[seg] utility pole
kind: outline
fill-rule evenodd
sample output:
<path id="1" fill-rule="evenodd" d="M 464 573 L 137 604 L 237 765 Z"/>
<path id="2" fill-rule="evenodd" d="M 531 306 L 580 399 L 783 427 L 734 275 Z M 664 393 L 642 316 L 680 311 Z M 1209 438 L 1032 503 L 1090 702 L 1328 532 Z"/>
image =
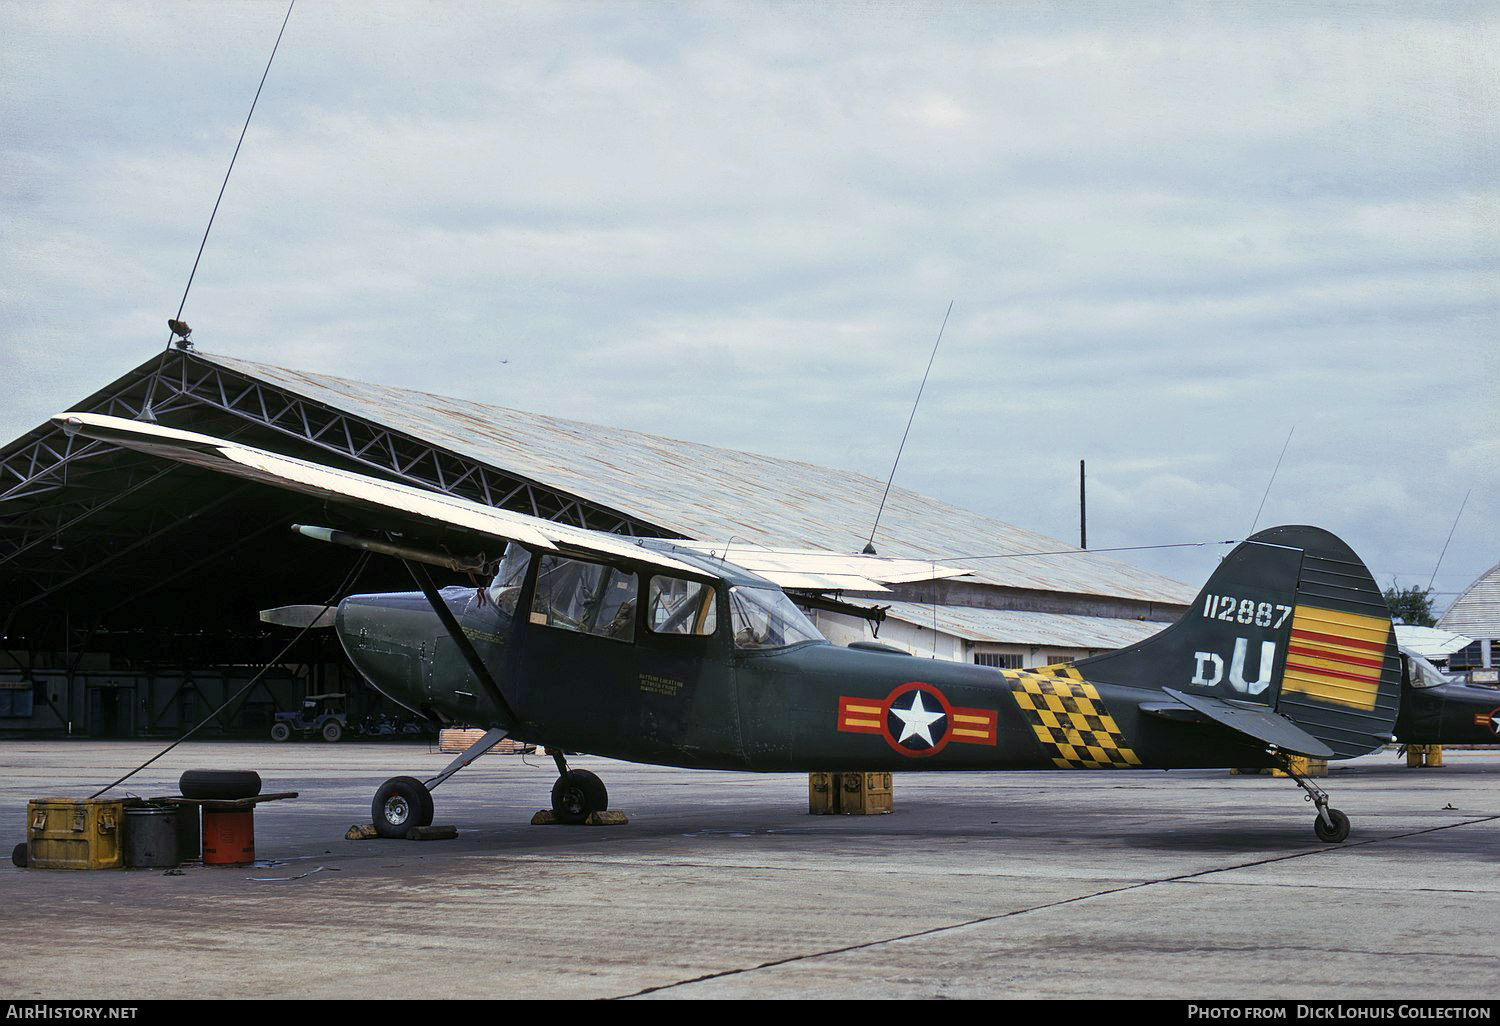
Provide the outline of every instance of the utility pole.
<path id="1" fill-rule="evenodd" d="M 1080 464 L 1080 549 L 1087 549 L 1086 518 L 1086 492 L 1085 461 L 1081 459 Z"/>

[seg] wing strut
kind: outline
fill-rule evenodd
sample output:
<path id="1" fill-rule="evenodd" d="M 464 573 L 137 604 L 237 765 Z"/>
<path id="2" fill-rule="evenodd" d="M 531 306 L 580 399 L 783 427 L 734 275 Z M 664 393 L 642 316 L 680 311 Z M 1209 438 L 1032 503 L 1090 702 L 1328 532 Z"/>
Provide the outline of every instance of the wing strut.
<path id="1" fill-rule="evenodd" d="M 513 731 L 519 723 L 519 718 L 504 696 L 488 669 L 437 590 L 424 564 L 402 559 L 404 563 L 468 665 L 492 702 L 506 731 Z"/>

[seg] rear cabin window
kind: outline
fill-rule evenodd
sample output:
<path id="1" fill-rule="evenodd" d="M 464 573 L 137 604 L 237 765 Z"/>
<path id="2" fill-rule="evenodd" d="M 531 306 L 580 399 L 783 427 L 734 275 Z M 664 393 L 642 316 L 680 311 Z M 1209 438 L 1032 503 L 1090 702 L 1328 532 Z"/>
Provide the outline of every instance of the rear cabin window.
<path id="1" fill-rule="evenodd" d="M 651 578 L 648 589 L 647 626 L 653 633 L 681 635 L 713 635 L 717 626 L 717 614 L 714 588 L 706 583 L 657 574 Z"/>
<path id="2" fill-rule="evenodd" d="M 532 623 L 628 642 L 635 638 L 635 614 L 638 579 L 636 574 L 605 565 L 548 555 L 539 560 L 531 617 Z"/>

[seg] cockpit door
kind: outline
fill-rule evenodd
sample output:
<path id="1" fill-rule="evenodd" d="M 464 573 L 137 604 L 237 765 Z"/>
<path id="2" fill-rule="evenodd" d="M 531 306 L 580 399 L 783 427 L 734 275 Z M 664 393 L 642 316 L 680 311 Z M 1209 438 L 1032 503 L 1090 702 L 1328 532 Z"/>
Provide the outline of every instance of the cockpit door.
<path id="1" fill-rule="evenodd" d="M 743 764 L 738 709 L 730 660 L 721 589 L 715 583 L 667 573 L 647 573 L 643 582 L 643 613 L 638 648 L 640 701 L 638 727 L 642 742 L 651 746 L 654 758 L 685 765 L 737 766 Z"/>
<path id="2" fill-rule="evenodd" d="M 535 576 L 523 625 L 518 680 L 525 718 L 539 726 L 543 737 L 571 748 L 630 757 L 634 752 L 620 749 L 621 725 L 633 724 L 638 717 L 639 696 L 637 654 L 639 573 L 616 566 L 548 553 L 535 556 Z"/>

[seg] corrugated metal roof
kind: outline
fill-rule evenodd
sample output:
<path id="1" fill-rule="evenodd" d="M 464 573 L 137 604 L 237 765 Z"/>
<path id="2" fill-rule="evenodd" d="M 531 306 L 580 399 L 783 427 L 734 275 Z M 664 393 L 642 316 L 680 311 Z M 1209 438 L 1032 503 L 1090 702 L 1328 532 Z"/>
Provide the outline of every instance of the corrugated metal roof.
<path id="1" fill-rule="evenodd" d="M 1437 627 L 1465 634 L 1477 639 L 1500 639 L 1500 564 L 1497 564 L 1475 581 L 1452 605 L 1439 620 Z"/>
<path id="2" fill-rule="evenodd" d="M 935 606 L 898 602 L 889 604 L 888 617 L 974 642 L 1090 649 L 1118 649 L 1143 640 L 1168 627 L 1168 623 L 1142 620 L 952 606 Z"/>
<path id="3" fill-rule="evenodd" d="M 691 539 L 727 542 L 732 536 L 756 544 L 841 552 L 862 544 L 864 526 L 879 506 L 885 483 L 856 473 L 397 388 L 288 369 L 198 351 L 202 359 L 519 476 L 624 512 Z M 940 560 L 957 556 L 1071 551 L 1062 555 L 1031 555 L 963 563 L 979 581 L 1015 588 L 1186 604 L 1196 592 L 1187 585 L 1104 556 L 1081 552 L 1063 542 L 893 486 L 887 499 L 876 543 L 882 554 Z"/>

